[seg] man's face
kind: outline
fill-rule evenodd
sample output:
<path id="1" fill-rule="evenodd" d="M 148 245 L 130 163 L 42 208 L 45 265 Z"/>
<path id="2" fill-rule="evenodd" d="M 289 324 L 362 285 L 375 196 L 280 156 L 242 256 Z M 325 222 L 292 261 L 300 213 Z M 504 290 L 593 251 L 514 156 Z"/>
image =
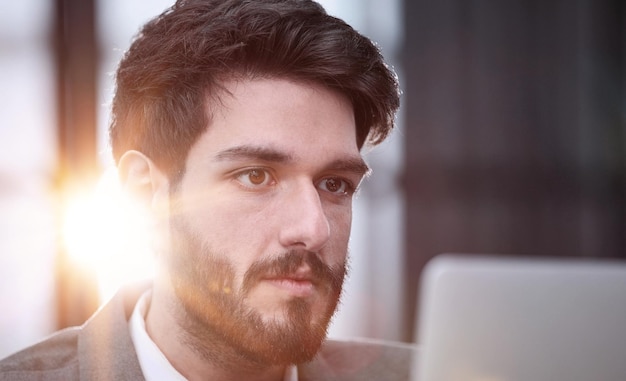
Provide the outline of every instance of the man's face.
<path id="1" fill-rule="evenodd" d="M 185 175 L 170 194 L 170 238 L 172 249 L 167 258 L 171 280 L 183 311 L 182 324 L 189 333 L 200 340 L 226 343 L 248 358 L 263 363 L 284 364 L 305 361 L 315 354 L 326 334 L 326 328 L 337 305 L 345 272 L 351 221 L 352 196 L 367 169 L 357 147 L 353 109 L 347 98 L 322 87 L 276 79 L 260 79 L 228 82 L 227 93 L 212 111 L 212 123 L 188 153 Z"/>

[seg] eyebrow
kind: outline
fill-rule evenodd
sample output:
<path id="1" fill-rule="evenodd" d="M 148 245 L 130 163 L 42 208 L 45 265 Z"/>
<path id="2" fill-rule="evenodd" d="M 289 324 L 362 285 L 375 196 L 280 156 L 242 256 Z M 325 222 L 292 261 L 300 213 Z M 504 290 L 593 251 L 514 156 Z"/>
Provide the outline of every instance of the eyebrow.
<path id="1" fill-rule="evenodd" d="M 234 160 L 258 160 L 270 162 L 283 163 L 289 162 L 294 160 L 293 155 L 278 151 L 270 148 L 244 145 L 230 148 L 218 152 L 215 156 L 216 159 L 221 161 Z"/>
<path id="2" fill-rule="evenodd" d="M 218 161 L 239 160 L 257 160 L 275 163 L 287 163 L 295 161 L 294 155 L 276 150 L 272 148 L 258 146 L 242 145 L 223 150 L 217 153 L 215 157 Z M 361 157 L 350 157 L 334 160 L 325 166 L 326 170 L 332 170 L 353 173 L 360 176 L 365 176 L 370 173 L 370 168 Z"/>
<path id="3" fill-rule="evenodd" d="M 371 170 L 369 166 L 360 158 L 350 158 L 348 159 L 342 159 L 336 160 L 327 165 L 328 169 L 339 171 L 353 173 L 361 177 L 365 177 L 369 174 Z"/>

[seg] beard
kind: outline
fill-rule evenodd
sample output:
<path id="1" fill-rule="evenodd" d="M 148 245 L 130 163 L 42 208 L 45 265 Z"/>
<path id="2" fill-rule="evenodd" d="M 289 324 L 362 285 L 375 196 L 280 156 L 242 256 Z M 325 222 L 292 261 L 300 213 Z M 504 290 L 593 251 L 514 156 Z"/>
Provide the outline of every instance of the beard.
<path id="1" fill-rule="evenodd" d="M 338 304 L 347 267 L 345 262 L 333 268 L 322 262 L 317 254 L 304 250 L 290 250 L 278 256 L 253 263 L 245 273 L 240 288 L 235 283 L 235 268 L 228 260 L 228 253 L 218 254 L 205 245 L 199 235 L 193 233 L 182 216 L 172 217 L 171 224 L 172 251 L 168 264 L 177 301 L 183 311 L 179 319 L 186 335 L 183 339 L 206 359 L 229 367 L 240 363 L 242 358 L 253 366 L 284 365 L 306 362 L 314 357 L 326 337 L 328 326 Z M 251 290 L 266 277 L 287 277 L 306 264 L 311 269 L 312 283 L 324 304 L 321 315 L 315 316 L 310 300 L 296 296 L 282 303 L 283 319 L 264 319 L 261 313 L 247 303 Z"/>

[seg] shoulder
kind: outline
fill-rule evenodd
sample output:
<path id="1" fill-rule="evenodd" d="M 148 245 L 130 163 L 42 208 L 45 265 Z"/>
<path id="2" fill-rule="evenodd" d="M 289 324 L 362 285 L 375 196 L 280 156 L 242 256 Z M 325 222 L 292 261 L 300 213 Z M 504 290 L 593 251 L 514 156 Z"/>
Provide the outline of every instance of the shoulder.
<path id="1" fill-rule="evenodd" d="M 70 328 L 58 332 L 41 342 L 14 354 L 0 361 L 0 380 L 4 381 L 13 380 L 65 380 L 77 377 L 78 372 L 77 345 L 79 328 Z"/>
<path id="2" fill-rule="evenodd" d="M 300 367 L 299 373 L 304 380 L 340 380 L 344 381 L 353 380 L 409 380 L 412 367 L 417 355 L 417 346 L 412 344 L 366 339 L 355 339 L 353 340 L 327 340 L 314 360 Z"/>
<path id="3" fill-rule="evenodd" d="M 60 331 L 47 339 L 0 361 L 0 381 L 37 380 L 69 380 L 80 379 L 91 380 L 95 379 L 134 380 L 143 379 L 128 327 L 128 320 L 140 295 L 147 290 L 149 284 L 133 285 L 123 289 L 111 300 L 103 306 L 82 326 L 70 328 Z"/>

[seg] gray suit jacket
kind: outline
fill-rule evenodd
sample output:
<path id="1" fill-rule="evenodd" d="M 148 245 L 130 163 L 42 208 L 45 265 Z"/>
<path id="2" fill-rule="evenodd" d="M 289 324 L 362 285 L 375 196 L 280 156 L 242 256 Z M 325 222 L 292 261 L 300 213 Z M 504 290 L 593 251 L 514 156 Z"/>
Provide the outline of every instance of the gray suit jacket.
<path id="1" fill-rule="evenodd" d="M 128 321 L 138 298 L 146 290 L 145 286 L 123 290 L 91 317 L 83 326 L 66 329 L 37 344 L 0 361 L 0 381 L 16 380 L 82 380 L 144 380 L 128 329 Z M 412 345 L 362 341 L 339 341 L 327 340 L 318 354 L 311 362 L 298 366 L 299 380 L 304 381 L 322 380 L 326 381 L 337 380 L 347 381 L 352 380 L 387 380 L 391 381 L 408 380 L 416 348 Z"/>

